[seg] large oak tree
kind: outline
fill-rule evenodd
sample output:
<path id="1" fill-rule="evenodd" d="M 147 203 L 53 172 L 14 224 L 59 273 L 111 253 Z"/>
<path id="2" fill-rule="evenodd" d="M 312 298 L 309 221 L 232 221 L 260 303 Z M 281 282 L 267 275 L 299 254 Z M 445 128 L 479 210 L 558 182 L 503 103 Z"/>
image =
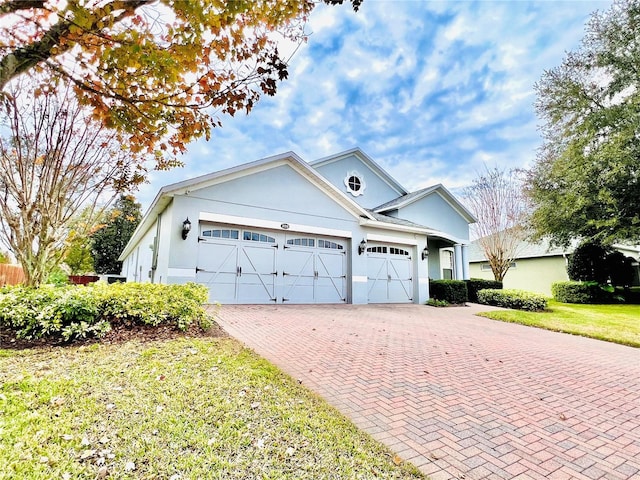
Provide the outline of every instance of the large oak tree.
<path id="1" fill-rule="evenodd" d="M 580 48 L 567 54 L 561 65 L 545 72 L 537 85 L 537 111 L 543 122 L 544 144 L 528 177 L 528 193 L 535 208 L 531 223 L 539 237 L 548 236 L 557 244 L 567 244 L 574 238 L 583 238 L 606 244 L 617 242 L 640 243 L 640 0 L 618 0 L 607 11 L 594 13 L 589 22 Z"/>
<path id="2" fill-rule="evenodd" d="M 167 152 L 171 155 L 183 152 L 190 140 L 210 134 L 211 127 L 219 124 L 219 119 L 211 116 L 212 111 L 229 114 L 250 110 L 261 94 L 274 95 L 278 81 L 287 77 L 287 60 L 278 49 L 278 41 L 282 38 L 298 43 L 306 38 L 304 28 L 305 20 L 316 4 L 316 0 L 0 0 L 0 90 L 4 90 L 11 80 L 23 73 L 38 72 L 43 80 L 43 88 L 50 86 L 52 77 L 73 84 L 82 103 L 92 108 L 93 115 L 105 125 L 127 133 L 132 150 L 153 152 L 160 158 Z M 351 0 L 353 8 L 357 10 L 363 0 Z M 341 4 L 345 0 L 323 0 L 330 4 Z"/>

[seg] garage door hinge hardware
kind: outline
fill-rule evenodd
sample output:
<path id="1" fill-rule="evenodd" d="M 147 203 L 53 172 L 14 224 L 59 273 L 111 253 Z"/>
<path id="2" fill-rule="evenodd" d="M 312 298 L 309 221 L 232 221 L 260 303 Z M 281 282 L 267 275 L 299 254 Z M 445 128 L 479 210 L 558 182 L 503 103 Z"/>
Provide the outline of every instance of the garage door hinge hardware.
<path id="1" fill-rule="evenodd" d="M 273 274 L 272 275 L 278 276 L 276 275 L 278 275 L 278 272 L 276 271 L 271 273 Z"/>
<path id="2" fill-rule="evenodd" d="M 284 270 L 282 274 L 284 276 L 288 275 Z"/>
<path id="3" fill-rule="evenodd" d="M 278 248 L 278 244 L 273 244 L 272 247 L 277 249 Z"/>
<path id="4" fill-rule="evenodd" d="M 346 275 L 342 275 L 341 278 L 345 278 L 346 280 Z"/>
<path id="5" fill-rule="evenodd" d="M 282 299 L 283 302 L 288 301 L 291 299 L 285 298 Z"/>
<path id="6" fill-rule="evenodd" d="M 196 274 L 200 272 L 203 272 L 204 270 L 205 269 L 201 269 L 197 267 L 196 268 Z"/>
<path id="7" fill-rule="evenodd" d="M 198 236 L 197 240 L 198 242 L 206 240 L 202 237 Z"/>
<path id="8" fill-rule="evenodd" d="M 270 300 L 273 302 L 277 302 L 277 298 L 271 298 Z"/>
<path id="9" fill-rule="evenodd" d="M 286 249 L 291 247 L 286 246 L 288 245 L 283 245 L 283 249 Z"/>
<path id="10" fill-rule="evenodd" d="M 242 276 L 242 268 L 241 266 L 237 266 L 236 273 L 237 276 Z"/>

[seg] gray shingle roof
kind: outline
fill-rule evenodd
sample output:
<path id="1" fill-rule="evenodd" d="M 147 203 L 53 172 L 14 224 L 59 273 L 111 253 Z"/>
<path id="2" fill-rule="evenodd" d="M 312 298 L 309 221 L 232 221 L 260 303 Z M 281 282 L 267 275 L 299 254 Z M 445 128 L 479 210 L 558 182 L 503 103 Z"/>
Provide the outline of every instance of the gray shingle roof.
<path id="1" fill-rule="evenodd" d="M 523 240 L 517 250 L 516 259 L 532 258 L 554 256 L 560 256 L 564 254 L 569 254 L 573 252 L 574 247 L 563 248 L 561 247 L 551 246 L 548 240 L 543 240 L 538 243 L 535 243 Z M 479 262 L 486 261 L 487 259 L 479 245 L 477 239 L 469 245 L 467 256 L 470 262 Z"/>
<path id="2" fill-rule="evenodd" d="M 420 190 L 403 195 L 385 203 L 374 208 L 374 210 L 385 210 L 392 209 L 396 206 L 408 201 L 410 201 L 414 198 L 419 196 L 424 195 L 436 189 L 440 185 L 434 185 Z"/>
<path id="3" fill-rule="evenodd" d="M 410 221 L 381 214 L 373 212 L 372 210 L 367 210 L 374 218 L 376 220 L 381 222 L 393 224 L 398 225 L 413 227 L 417 228 L 430 229 L 430 227 L 418 224 Z"/>

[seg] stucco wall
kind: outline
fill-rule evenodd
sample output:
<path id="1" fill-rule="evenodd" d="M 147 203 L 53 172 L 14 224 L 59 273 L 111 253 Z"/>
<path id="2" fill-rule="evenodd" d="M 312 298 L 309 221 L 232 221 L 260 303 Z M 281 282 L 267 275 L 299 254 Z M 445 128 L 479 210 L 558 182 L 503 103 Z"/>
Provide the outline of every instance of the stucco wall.
<path id="1" fill-rule="evenodd" d="M 560 256 L 551 256 L 531 259 L 520 259 L 516 260 L 516 267 L 509 269 L 503 282 L 504 289 L 518 289 L 543 294 L 551 297 L 551 285 L 555 282 L 568 280 L 566 269 L 566 263 L 564 257 Z M 493 280 L 493 275 L 491 270 L 481 270 L 481 264 L 489 265 L 485 262 L 475 262 L 470 264 L 470 274 L 471 278 L 479 278 Z"/>
<path id="2" fill-rule="evenodd" d="M 346 157 L 324 165 L 313 167 L 330 182 L 360 205 L 366 208 L 373 208 L 396 198 L 401 194 L 384 181 L 375 173 L 360 159 L 356 155 L 351 155 Z M 344 181 L 348 173 L 355 172 L 365 181 L 366 187 L 362 195 L 354 196 L 348 193 Z"/>
<path id="3" fill-rule="evenodd" d="M 442 231 L 454 236 L 462 240 L 469 240 L 469 225 L 465 219 L 446 201 L 436 192 L 398 210 L 397 217 L 408 220 L 427 227 Z"/>
<path id="4" fill-rule="evenodd" d="M 156 221 L 151 226 L 145 233 L 142 239 L 123 262 L 122 275 L 126 277 L 128 282 L 134 281 L 143 283 L 151 281 L 150 275 L 152 264 L 153 252 L 152 248 L 156 234 Z"/>

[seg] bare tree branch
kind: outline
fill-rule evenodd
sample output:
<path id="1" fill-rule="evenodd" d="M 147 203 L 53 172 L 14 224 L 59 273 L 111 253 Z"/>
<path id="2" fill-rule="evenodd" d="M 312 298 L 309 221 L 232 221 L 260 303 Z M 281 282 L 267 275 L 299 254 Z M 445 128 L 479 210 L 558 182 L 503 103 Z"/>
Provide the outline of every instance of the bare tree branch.
<path id="1" fill-rule="evenodd" d="M 518 179 L 518 171 L 485 168 L 485 172 L 479 175 L 463 193 L 464 200 L 479 221 L 471 227 L 478 238 L 477 242 L 488 260 L 496 281 L 502 281 L 514 260 L 525 237 L 524 224 L 527 212 L 521 183 Z"/>
<path id="2" fill-rule="evenodd" d="M 74 219 L 81 210 L 94 211 L 98 203 L 109 202 L 119 190 L 135 186 L 142 178 L 136 170 L 145 168 L 144 157 L 137 156 L 122 148 L 117 132 L 107 129 L 87 115 L 76 101 L 71 88 L 50 93 L 33 94 L 34 84 L 24 81 L 13 87 L 5 101 L 3 114 L 0 118 L 10 135 L 0 140 L 0 239 L 13 253 L 23 267 L 28 285 L 37 285 L 44 280 L 49 269 L 60 262 L 66 250 L 65 240 Z M 139 168 L 122 168 L 126 165 Z"/>

